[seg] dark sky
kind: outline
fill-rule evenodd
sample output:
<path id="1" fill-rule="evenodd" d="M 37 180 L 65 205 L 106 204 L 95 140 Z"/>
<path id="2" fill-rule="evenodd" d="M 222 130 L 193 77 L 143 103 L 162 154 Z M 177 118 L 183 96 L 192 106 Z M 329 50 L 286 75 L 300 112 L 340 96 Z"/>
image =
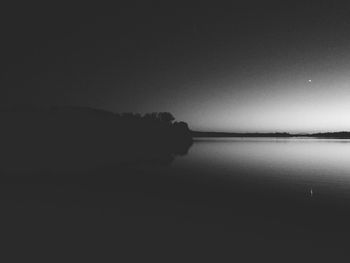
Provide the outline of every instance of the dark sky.
<path id="1" fill-rule="evenodd" d="M 187 121 L 193 129 L 229 131 L 293 131 L 350 130 L 350 5 L 340 1 L 236 1 L 218 2 L 144 1 L 125 4 L 115 1 L 115 5 L 79 4 L 42 3 L 12 4 L 1 8 L 1 82 L 0 101 L 2 105 L 24 104 L 47 105 L 75 105 L 96 107 L 117 112 L 130 112 L 171 111 L 178 119 Z"/>

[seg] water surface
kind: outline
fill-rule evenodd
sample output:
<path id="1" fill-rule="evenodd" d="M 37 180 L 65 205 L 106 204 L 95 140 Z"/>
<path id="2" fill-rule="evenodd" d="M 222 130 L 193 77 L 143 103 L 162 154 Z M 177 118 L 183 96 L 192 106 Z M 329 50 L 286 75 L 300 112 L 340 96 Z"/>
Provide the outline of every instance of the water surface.
<path id="1" fill-rule="evenodd" d="M 350 140 L 308 139 L 273 139 L 263 138 L 203 139 L 194 142 L 187 155 L 168 158 L 164 161 L 135 163 L 100 167 L 83 174 L 50 174 L 45 172 L 36 176 L 29 175 L 1 177 L 0 204 L 3 219 L 9 216 L 6 227 L 11 229 L 11 238 L 15 229 L 20 232 L 18 240 L 23 240 L 23 231 L 33 230 L 29 237 L 43 235 L 42 240 L 56 240 L 59 235 L 76 250 L 78 246 L 87 256 L 90 249 L 102 251 L 99 255 L 116 256 L 124 262 L 138 262 L 148 258 L 157 258 L 165 262 L 347 262 L 350 257 L 348 250 L 348 241 L 350 234 Z M 6 211 L 4 207 L 25 207 L 18 212 Z M 52 208 L 49 215 L 43 207 Z M 54 232 L 47 237 L 48 229 Z"/>
<path id="2" fill-rule="evenodd" d="M 267 187 L 293 192 L 296 196 L 315 197 L 323 196 L 345 198 L 350 197 L 350 139 L 311 139 L 295 138 L 289 139 L 271 138 L 202 138 L 195 141 L 187 156 L 176 159 L 172 168 L 187 173 L 197 174 L 198 179 L 201 175 L 208 180 L 220 181 L 229 184 L 236 182 L 245 183 L 253 187 L 259 186 L 260 190 Z"/>

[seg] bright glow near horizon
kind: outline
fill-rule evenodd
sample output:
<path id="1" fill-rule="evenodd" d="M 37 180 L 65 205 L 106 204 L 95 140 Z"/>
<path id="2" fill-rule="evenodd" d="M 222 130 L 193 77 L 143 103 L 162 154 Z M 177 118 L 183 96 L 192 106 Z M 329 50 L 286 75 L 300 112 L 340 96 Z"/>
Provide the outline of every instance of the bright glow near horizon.
<path id="1" fill-rule="evenodd" d="M 194 104 L 190 109 L 185 106 L 190 105 L 191 101 L 181 101 L 184 109 L 175 114 L 178 119 L 182 119 L 188 121 L 191 127 L 196 130 L 224 131 L 263 132 L 275 131 L 300 132 L 337 131 L 350 130 L 350 77 L 342 75 L 336 74 L 332 76 L 320 76 L 311 83 L 299 78 L 292 81 L 279 80 L 274 83 L 264 83 L 264 85 L 259 85 L 255 83 L 249 83 L 252 88 L 243 90 L 234 90 L 228 86 L 221 89 L 219 94 L 208 94 L 200 95 L 199 103 Z M 243 85 L 248 85 L 248 83 L 240 83 Z M 178 111 L 175 106 L 174 112 Z"/>
<path id="2" fill-rule="evenodd" d="M 179 120 L 186 121 L 193 130 L 210 131 L 243 132 L 305 132 L 350 131 L 350 54 L 344 44 L 349 42 L 344 42 L 335 49 L 317 49 L 304 47 L 303 51 L 289 47 L 279 53 L 272 49 L 268 55 L 266 52 L 243 59 L 239 62 L 225 54 L 214 66 L 208 63 L 200 67 L 178 68 L 173 72 L 169 71 L 169 79 L 158 74 L 156 82 L 159 88 L 148 95 L 141 93 L 132 95 L 132 99 L 139 102 L 137 110 L 130 104 L 130 111 L 148 112 L 157 111 L 169 111 Z M 112 99 L 118 95 L 111 97 L 111 104 L 115 103 Z"/>

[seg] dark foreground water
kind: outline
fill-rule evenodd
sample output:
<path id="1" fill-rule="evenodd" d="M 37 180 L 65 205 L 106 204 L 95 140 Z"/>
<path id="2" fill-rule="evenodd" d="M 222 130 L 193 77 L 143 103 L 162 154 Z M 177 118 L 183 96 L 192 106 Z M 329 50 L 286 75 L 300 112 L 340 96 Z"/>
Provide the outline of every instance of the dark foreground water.
<path id="1" fill-rule="evenodd" d="M 74 172 L 59 174 L 45 172 L 41 174 L 3 175 L 0 187 L 3 227 L 9 234 L 3 235 L 7 245 L 17 251 L 45 258 L 49 261 L 74 261 L 81 260 L 135 262 L 145 261 L 178 262 L 339 262 L 350 258 L 349 242 L 350 238 L 350 140 L 302 139 L 204 139 L 196 140 L 187 155 L 163 162 L 128 163 L 121 166 L 107 166 L 79 174 Z"/>

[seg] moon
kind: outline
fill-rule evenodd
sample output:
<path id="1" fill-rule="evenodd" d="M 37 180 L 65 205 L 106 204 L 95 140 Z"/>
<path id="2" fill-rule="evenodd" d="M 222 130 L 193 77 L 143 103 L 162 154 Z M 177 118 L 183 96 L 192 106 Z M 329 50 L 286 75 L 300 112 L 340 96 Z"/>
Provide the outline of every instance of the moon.
<path id="1" fill-rule="evenodd" d="M 310 83 L 313 81 L 310 79 L 307 81 Z"/>

